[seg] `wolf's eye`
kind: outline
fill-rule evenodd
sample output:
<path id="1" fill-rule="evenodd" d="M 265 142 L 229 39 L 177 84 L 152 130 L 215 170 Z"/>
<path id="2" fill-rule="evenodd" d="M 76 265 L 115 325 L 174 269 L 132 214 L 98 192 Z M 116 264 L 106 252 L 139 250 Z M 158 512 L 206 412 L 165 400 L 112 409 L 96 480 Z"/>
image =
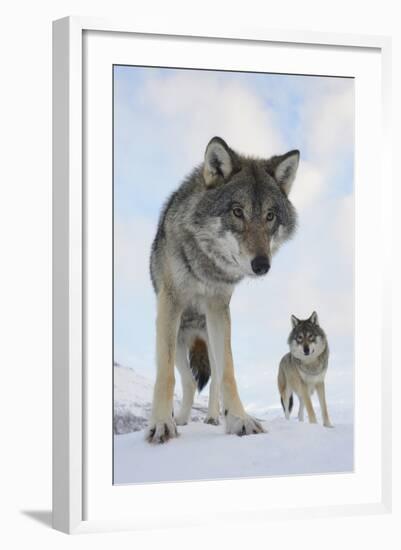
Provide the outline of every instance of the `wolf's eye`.
<path id="1" fill-rule="evenodd" d="M 299 343 L 303 341 L 303 336 L 300 334 L 299 334 L 296 339 L 297 339 L 297 343 L 298 341 Z"/>
<path id="2" fill-rule="evenodd" d="M 243 209 L 239 207 L 234 207 L 232 210 L 233 214 L 237 217 L 239 218 L 243 218 L 244 216 Z"/>
<path id="3" fill-rule="evenodd" d="M 312 333 L 308 335 L 308 340 L 310 341 L 314 341 L 315 338 L 313 334 Z"/>
<path id="4" fill-rule="evenodd" d="M 270 212 L 269 210 L 266 217 L 267 221 L 273 221 L 274 217 L 275 219 L 275 214 L 274 212 L 270 210 Z"/>

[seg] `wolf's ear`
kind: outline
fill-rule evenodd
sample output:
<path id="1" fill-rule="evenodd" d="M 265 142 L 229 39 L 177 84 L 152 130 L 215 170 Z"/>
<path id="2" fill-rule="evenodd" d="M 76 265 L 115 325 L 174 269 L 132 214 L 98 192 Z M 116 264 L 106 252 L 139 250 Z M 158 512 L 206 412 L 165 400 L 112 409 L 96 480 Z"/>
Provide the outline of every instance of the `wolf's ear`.
<path id="1" fill-rule="evenodd" d="M 274 177 L 279 185 L 286 195 L 288 195 L 291 189 L 293 182 L 295 178 L 299 163 L 300 153 L 298 150 L 293 150 L 281 156 L 274 158 Z"/>
<path id="2" fill-rule="evenodd" d="M 291 322 L 294 329 L 297 325 L 298 325 L 300 321 L 299 320 L 295 315 L 291 315 Z"/>
<path id="3" fill-rule="evenodd" d="M 213 137 L 208 144 L 205 153 L 203 175 L 207 187 L 215 185 L 215 184 L 228 179 L 234 171 L 238 170 L 238 161 L 235 154 L 228 146 L 224 140 L 219 137 Z"/>
<path id="4" fill-rule="evenodd" d="M 309 319 L 312 324 L 318 325 L 319 323 L 317 313 L 314 311 L 310 317 Z"/>

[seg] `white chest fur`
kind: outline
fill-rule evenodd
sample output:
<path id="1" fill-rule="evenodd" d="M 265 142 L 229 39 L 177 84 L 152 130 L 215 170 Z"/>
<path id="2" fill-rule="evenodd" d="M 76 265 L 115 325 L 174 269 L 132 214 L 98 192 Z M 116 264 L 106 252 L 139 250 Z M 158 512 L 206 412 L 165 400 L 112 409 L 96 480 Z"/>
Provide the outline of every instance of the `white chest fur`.
<path id="1" fill-rule="evenodd" d="M 326 374 L 327 368 L 317 372 L 313 372 L 309 365 L 303 366 L 297 366 L 297 369 L 301 378 L 305 384 L 309 386 L 314 387 L 315 385 L 323 382 Z"/>

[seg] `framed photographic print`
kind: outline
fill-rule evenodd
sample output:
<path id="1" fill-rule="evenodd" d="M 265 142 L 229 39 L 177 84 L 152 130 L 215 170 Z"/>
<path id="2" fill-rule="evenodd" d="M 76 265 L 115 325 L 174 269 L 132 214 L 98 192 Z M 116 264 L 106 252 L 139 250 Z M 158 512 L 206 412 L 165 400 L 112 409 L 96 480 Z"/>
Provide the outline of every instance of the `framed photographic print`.
<path id="1" fill-rule="evenodd" d="M 304 517 L 315 514 L 344 514 L 386 511 L 390 505 L 390 443 L 386 423 L 390 413 L 389 296 L 387 281 L 390 252 L 384 236 L 389 221 L 383 196 L 390 192 L 388 145 L 389 39 L 378 37 L 330 36 L 325 34 L 185 29 L 142 29 L 128 24 L 68 17 L 54 23 L 53 63 L 54 129 L 53 275 L 54 279 L 53 371 L 54 527 L 67 532 L 193 524 L 202 521 L 259 521 L 267 517 Z"/>

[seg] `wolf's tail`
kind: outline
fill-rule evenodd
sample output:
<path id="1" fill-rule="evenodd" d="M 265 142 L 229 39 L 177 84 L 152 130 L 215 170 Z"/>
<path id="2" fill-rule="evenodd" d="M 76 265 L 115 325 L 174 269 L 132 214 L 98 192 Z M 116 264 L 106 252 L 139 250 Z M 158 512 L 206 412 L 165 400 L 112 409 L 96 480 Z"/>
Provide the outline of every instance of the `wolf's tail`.
<path id="1" fill-rule="evenodd" d="M 211 373 L 210 365 L 207 347 L 206 342 L 200 338 L 196 338 L 190 349 L 189 354 L 190 367 L 194 377 L 197 383 L 198 390 L 199 392 L 205 387 L 209 380 Z"/>
<path id="2" fill-rule="evenodd" d="M 293 407 L 293 394 L 291 394 L 289 400 L 289 411 L 291 414 Z M 283 410 L 285 412 L 284 402 L 283 401 L 282 396 L 280 399 Z"/>

